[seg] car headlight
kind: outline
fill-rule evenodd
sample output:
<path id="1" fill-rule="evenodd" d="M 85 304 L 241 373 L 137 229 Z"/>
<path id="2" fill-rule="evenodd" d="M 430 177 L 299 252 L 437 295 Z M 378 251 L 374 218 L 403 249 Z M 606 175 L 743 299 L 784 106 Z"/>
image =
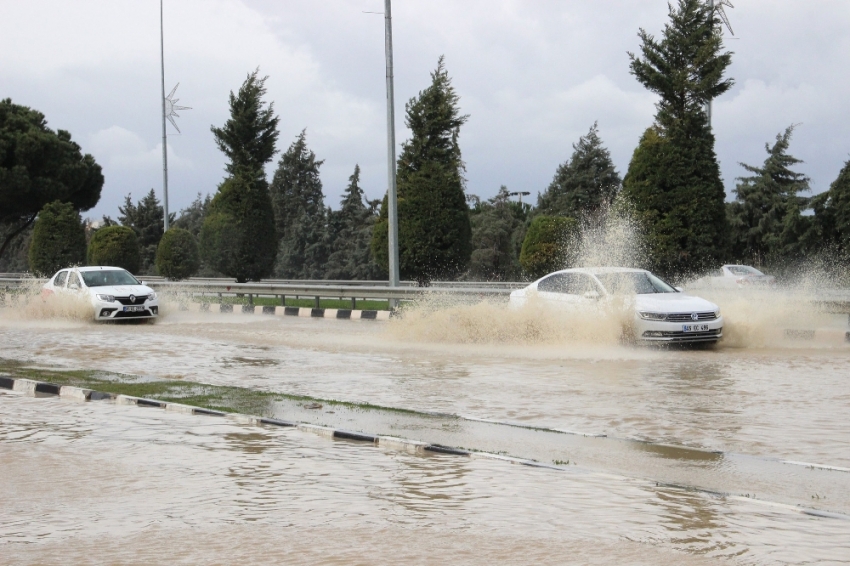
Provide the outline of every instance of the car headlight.
<path id="1" fill-rule="evenodd" d="M 715 314 L 716 317 L 719 318 L 721 313 L 720 308 L 716 309 Z"/>
<path id="2" fill-rule="evenodd" d="M 113 302 L 115 301 L 115 297 L 113 295 L 97 294 L 97 298 L 102 301 L 109 302 Z"/>
<path id="3" fill-rule="evenodd" d="M 157 294 L 154 292 L 153 292 L 148 295 L 148 300 L 154 300 L 157 298 Z"/>
<path id="4" fill-rule="evenodd" d="M 667 319 L 667 314 L 663 313 L 645 312 L 639 312 L 638 314 L 642 319 L 656 321 L 663 321 Z"/>

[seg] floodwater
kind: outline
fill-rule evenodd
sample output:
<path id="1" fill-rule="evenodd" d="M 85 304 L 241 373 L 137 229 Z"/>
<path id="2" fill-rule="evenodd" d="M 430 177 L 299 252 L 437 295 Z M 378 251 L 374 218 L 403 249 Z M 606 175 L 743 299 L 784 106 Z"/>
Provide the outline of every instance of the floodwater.
<path id="1" fill-rule="evenodd" d="M 727 562 L 750 564 L 850 563 L 850 472 L 784 464 L 790 461 L 850 469 L 850 344 L 845 343 L 846 318 L 824 315 L 801 316 L 798 302 L 717 300 L 727 320 L 728 342 L 706 351 L 624 347 L 603 324 L 584 333 L 563 333 L 556 315 L 537 313 L 531 318 L 488 305 L 435 308 L 386 323 L 171 311 L 154 325 L 95 325 L 78 317 L 48 318 L 0 309 L 0 356 L 42 366 L 89 369 L 244 387 L 608 436 L 573 442 L 578 464 L 562 471 L 515 466 L 504 462 L 446 456 L 415 456 L 317 437 L 297 430 L 276 430 L 99 402 L 83 404 L 0 393 L 0 471 L 13 482 L 0 491 L 0 557 L 21 563 L 151 561 L 165 549 L 169 561 L 348 563 L 400 562 L 691 563 Z M 498 427 L 466 436 L 464 447 L 499 451 Z M 537 457 L 549 442 L 543 435 L 535 442 L 514 442 L 504 450 L 518 457 Z M 439 443 L 427 427 L 407 426 L 408 436 Z M 785 329 L 815 330 L 812 340 L 789 339 Z"/>

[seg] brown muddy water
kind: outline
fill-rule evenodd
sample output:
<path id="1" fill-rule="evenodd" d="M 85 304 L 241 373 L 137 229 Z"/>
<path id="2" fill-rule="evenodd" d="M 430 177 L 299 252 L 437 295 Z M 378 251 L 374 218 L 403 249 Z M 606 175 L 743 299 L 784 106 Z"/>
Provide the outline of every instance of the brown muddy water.
<path id="1" fill-rule="evenodd" d="M 828 315 L 801 316 L 797 302 L 742 301 L 731 296 L 722 306 L 730 340 L 707 350 L 646 349 L 621 345 L 603 323 L 585 332 L 565 332 L 551 313 L 516 315 L 495 306 L 433 308 L 391 323 L 172 312 L 153 325 L 95 325 L 77 317 L 53 318 L 0 309 L 0 357 L 40 366 L 105 370 L 156 378 L 181 379 L 573 431 L 608 437 L 591 439 L 594 454 L 610 452 L 610 459 L 590 455 L 592 449 L 576 445 L 577 462 L 566 471 L 531 468 L 495 461 L 444 456 L 416 456 L 318 437 L 296 430 L 277 430 L 99 402 L 83 404 L 0 393 L 0 467 L 6 483 L 0 492 L 0 563 L 186 562 L 413 563 L 458 562 L 688 564 L 723 562 L 749 564 L 850 563 L 850 473 L 836 470 L 850 467 L 850 347 L 843 339 L 847 319 Z M 499 425 L 466 436 L 465 447 L 499 451 Z M 546 452 L 547 436 L 523 444 L 515 438 L 505 452 L 525 458 Z M 802 326 L 817 333 L 812 340 L 788 339 L 785 328 Z M 785 464 L 783 460 L 833 467 L 835 471 Z M 373 421 L 364 418 L 359 429 L 372 433 Z M 406 436 L 418 435 L 411 420 Z M 679 487 L 664 487 L 669 476 Z M 357 428 L 357 416 L 345 427 Z"/>

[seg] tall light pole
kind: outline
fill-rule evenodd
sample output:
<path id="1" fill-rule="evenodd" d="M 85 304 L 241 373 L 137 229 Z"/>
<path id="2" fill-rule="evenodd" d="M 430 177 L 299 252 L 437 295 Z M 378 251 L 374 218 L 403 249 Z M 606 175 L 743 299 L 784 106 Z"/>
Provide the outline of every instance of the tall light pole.
<path id="1" fill-rule="evenodd" d="M 391 0 L 385 0 L 385 45 L 386 67 L 387 115 L 387 135 L 388 183 L 388 221 L 389 282 L 389 287 L 399 287 L 399 257 L 397 201 L 396 166 L 395 143 L 394 109 L 393 66 L 391 6 Z"/>
<path id="2" fill-rule="evenodd" d="M 168 188 L 167 155 L 166 122 L 166 102 L 164 76 L 164 38 L 163 15 L 163 0 L 160 0 L 161 53 L 161 77 L 162 129 L 163 174 L 163 195 L 164 217 L 164 231 L 168 231 L 169 227 Z"/>

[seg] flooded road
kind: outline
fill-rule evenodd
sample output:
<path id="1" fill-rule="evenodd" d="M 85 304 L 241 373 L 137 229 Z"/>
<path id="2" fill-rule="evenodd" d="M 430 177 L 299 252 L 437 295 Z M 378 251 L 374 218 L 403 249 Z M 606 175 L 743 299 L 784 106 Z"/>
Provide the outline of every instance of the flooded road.
<path id="1" fill-rule="evenodd" d="M 333 441 L 293 429 L 239 425 L 229 419 L 191 416 L 105 402 L 77 403 L 56 398 L 38 399 L 0 392 L 0 455 L 5 483 L 0 493 L 0 551 L 6 564 L 51 563 L 297 563 L 301 564 L 458 563 L 709 564 L 718 559 L 738 564 L 843 563 L 850 540 L 850 522 L 805 515 L 794 509 L 770 506 L 742 498 L 721 498 L 588 471 L 556 471 L 453 456 L 415 456 L 344 441 Z"/>
<path id="2" fill-rule="evenodd" d="M 838 324 L 816 340 L 741 340 L 707 350 L 661 350 L 629 347 L 603 338 L 568 340 L 465 340 L 457 328 L 469 323 L 463 316 L 432 320 L 425 330 L 409 321 L 371 322 L 221 314 L 171 313 L 154 325 L 95 325 L 83 320 L 25 319 L 0 314 L 0 357 L 42 366 L 100 370 L 301 395 L 601 435 L 587 440 L 611 458 L 591 456 L 590 448 L 572 444 L 580 464 L 565 472 L 516 466 L 502 462 L 444 456 L 414 456 L 316 437 L 296 430 L 276 430 L 98 402 L 85 404 L 0 393 L 0 470 L 14 481 L 0 496 L 0 556 L 10 547 L 21 563 L 122 561 L 128 547 L 140 563 L 164 543 L 175 561 L 258 562 L 272 560 L 307 563 L 444 562 L 437 550 L 450 552 L 454 562 L 701 564 L 721 559 L 742 564 L 850 563 L 850 520 L 802 515 L 800 507 L 850 515 L 850 473 L 783 465 L 784 460 L 850 469 L 850 349 Z M 509 447 L 512 455 L 533 458 L 555 444 L 531 434 Z M 668 476 L 687 486 L 725 488 L 730 497 L 663 486 Z M 431 435 L 440 428 L 407 423 L 406 436 Z M 663 445 L 697 448 L 706 456 L 677 456 Z M 101 561 L 86 553 L 105 534 Z M 622 449 L 615 446 L 631 440 L 647 441 Z M 322 420 L 343 419 L 343 414 L 323 415 Z M 759 499 L 747 499 L 749 484 Z"/>

